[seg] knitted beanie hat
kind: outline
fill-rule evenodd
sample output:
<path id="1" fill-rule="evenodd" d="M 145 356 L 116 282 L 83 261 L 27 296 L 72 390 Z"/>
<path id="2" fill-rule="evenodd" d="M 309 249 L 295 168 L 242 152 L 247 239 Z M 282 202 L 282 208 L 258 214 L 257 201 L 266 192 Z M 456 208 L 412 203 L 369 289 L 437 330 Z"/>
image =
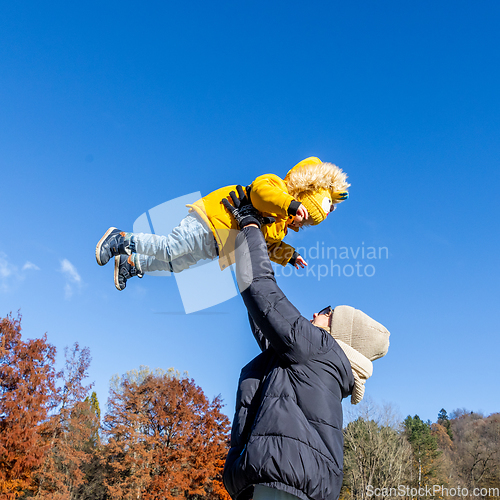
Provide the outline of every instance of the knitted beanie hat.
<path id="1" fill-rule="evenodd" d="M 309 215 L 309 221 L 311 225 L 316 225 L 323 221 L 332 210 L 333 206 L 332 198 L 329 190 L 325 189 L 321 189 L 320 191 L 315 192 L 298 196 L 298 200 L 302 203 L 307 210 Z"/>
<path id="2" fill-rule="evenodd" d="M 349 306 L 336 306 L 332 314 L 330 332 L 337 341 L 350 361 L 355 381 L 355 386 L 351 398 L 351 404 L 358 404 L 364 396 L 364 384 L 373 373 L 372 361 L 383 357 L 388 351 L 390 334 L 385 327 L 361 311 Z"/>

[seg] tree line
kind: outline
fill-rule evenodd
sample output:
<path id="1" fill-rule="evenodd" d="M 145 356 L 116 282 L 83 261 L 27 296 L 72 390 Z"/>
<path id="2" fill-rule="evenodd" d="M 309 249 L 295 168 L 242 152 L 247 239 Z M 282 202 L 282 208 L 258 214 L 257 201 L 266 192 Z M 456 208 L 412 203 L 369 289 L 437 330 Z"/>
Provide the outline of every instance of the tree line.
<path id="1" fill-rule="evenodd" d="M 65 366 L 59 371 L 55 368 L 56 348 L 48 343 L 46 337 L 24 341 L 21 336 L 21 318 L 8 316 L 0 320 L 0 500 L 26 499 L 63 500 L 179 500 L 230 500 L 222 484 L 222 471 L 229 444 L 229 420 L 222 412 L 222 402 L 219 396 L 210 401 L 192 379 L 173 370 L 141 368 L 112 378 L 106 412 L 102 416 L 99 402 L 91 384 L 86 383 L 91 359 L 89 350 L 76 344 L 65 350 Z M 435 423 L 422 421 L 417 414 L 400 421 L 390 407 L 378 408 L 368 400 L 347 417 L 344 429 L 344 480 L 340 500 L 363 500 L 367 498 L 494 498 L 500 495 L 500 413 L 485 416 L 460 409 L 449 414 L 442 408 Z"/>
<path id="2" fill-rule="evenodd" d="M 417 415 L 408 417 L 401 422 L 393 414 L 391 407 L 379 408 L 368 399 L 344 428 L 344 480 L 340 500 L 360 500 L 375 498 L 500 498 L 500 412 L 487 416 L 462 409 L 455 410 L 449 415 L 444 408 L 438 413 L 436 422 L 424 421 Z"/>
<path id="3" fill-rule="evenodd" d="M 191 500 L 230 500 L 223 486 L 221 477 L 229 439 L 229 420 L 221 411 L 223 402 L 217 397 L 210 401 L 192 379 L 173 370 L 150 370 L 146 366 L 112 379 L 106 413 L 102 416 L 99 401 L 86 380 L 91 359 L 89 350 L 76 344 L 65 352 L 65 366 L 58 372 L 55 367 L 56 349 L 47 342 L 46 335 L 39 339 L 23 341 L 21 337 L 21 319 L 9 316 L 0 320 L 0 499 L 81 500 L 143 500 L 185 498 Z"/>

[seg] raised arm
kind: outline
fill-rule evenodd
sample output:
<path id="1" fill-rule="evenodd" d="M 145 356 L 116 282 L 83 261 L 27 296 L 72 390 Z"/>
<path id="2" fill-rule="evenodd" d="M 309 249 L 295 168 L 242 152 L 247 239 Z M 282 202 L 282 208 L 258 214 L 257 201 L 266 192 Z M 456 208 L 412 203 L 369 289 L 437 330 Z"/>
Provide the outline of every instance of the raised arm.
<path id="1" fill-rule="evenodd" d="M 251 204 L 241 186 L 237 186 L 238 197 L 234 191 L 230 193 L 233 205 L 226 198 L 221 201 L 238 223 L 241 229 L 236 239 L 236 270 L 237 280 L 242 297 L 249 313 L 262 335 L 276 352 L 286 361 L 292 363 L 304 362 L 313 354 L 330 350 L 332 339 L 328 334 L 322 335 L 319 330 L 301 315 L 299 311 L 291 304 L 276 283 L 273 270 L 268 256 L 266 242 L 260 229 L 261 225 L 271 222 L 268 218 L 263 218 Z M 258 339 L 259 345 L 263 345 Z"/>
<path id="2" fill-rule="evenodd" d="M 268 256 L 266 244 L 261 231 L 256 227 L 244 227 L 237 236 L 236 243 L 236 275 L 241 294 L 249 314 L 260 332 L 277 354 L 289 363 L 300 363 L 322 350 L 327 350 L 332 346 L 324 344 L 324 336 L 319 334 L 318 328 L 305 319 L 287 298 L 275 281 L 274 273 Z M 265 347 L 263 341 L 257 337 L 261 349 Z"/>
<path id="3" fill-rule="evenodd" d="M 249 323 L 253 334 L 261 350 L 261 351 L 265 351 L 269 346 L 269 342 L 267 340 L 263 335 L 259 327 L 258 327 L 250 314 L 248 314 Z"/>

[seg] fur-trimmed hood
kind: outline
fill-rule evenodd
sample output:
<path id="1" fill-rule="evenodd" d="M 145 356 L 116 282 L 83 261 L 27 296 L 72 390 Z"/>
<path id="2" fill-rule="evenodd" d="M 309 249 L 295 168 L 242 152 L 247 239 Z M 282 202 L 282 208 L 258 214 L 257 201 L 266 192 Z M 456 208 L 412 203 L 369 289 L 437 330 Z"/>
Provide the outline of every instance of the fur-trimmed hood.
<path id="1" fill-rule="evenodd" d="M 348 195 L 347 190 L 350 185 L 346 180 L 347 176 L 340 168 L 331 163 L 323 162 L 318 157 L 310 157 L 303 160 L 293 167 L 287 174 L 284 180 L 287 186 L 289 194 L 297 200 L 300 195 L 309 194 L 327 189 L 330 193 L 334 204 L 338 203 L 346 199 Z"/>

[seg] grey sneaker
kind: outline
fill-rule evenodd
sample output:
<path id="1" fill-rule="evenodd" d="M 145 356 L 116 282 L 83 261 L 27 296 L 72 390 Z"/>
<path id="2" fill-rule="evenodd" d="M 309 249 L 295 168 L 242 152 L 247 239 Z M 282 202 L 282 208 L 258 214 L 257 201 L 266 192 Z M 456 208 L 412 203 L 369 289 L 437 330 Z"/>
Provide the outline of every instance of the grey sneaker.
<path id="1" fill-rule="evenodd" d="M 136 268 L 128 262 L 128 255 L 119 255 L 115 257 L 114 279 L 115 287 L 120 291 L 125 290 L 127 280 L 135 276 L 142 278 L 143 274 L 139 272 Z"/>
<path id="2" fill-rule="evenodd" d="M 96 247 L 96 251 L 95 252 L 97 263 L 102 266 L 106 264 L 113 256 L 122 255 L 128 255 L 131 253 L 128 242 L 125 241 L 124 233 L 114 227 L 110 227 L 99 241 Z"/>

